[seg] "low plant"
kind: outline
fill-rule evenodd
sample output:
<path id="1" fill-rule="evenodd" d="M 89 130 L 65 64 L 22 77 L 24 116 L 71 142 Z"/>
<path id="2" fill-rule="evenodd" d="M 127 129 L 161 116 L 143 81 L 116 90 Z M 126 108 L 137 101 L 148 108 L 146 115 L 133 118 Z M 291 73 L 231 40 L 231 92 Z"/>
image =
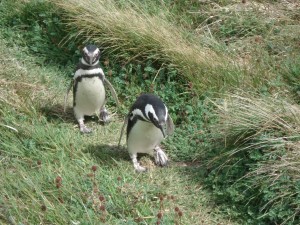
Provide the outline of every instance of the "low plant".
<path id="1" fill-rule="evenodd" d="M 1 36 L 9 39 L 13 35 L 12 30 L 19 34 L 14 36 L 13 43 L 9 43 L 10 45 L 17 44 L 24 47 L 32 54 L 36 56 L 40 64 L 58 63 L 63 66 L 77 62 L 80 52 L 79 41 L 74 41 L 63 44 L 63 41 L 69 33 L 63 23 L 60 10 L 46 1 L 33 0 L 24 2 L 23 0 L 18 0 L 13 2 L 5 0 L 1 2 L 1 7 L 0 12 L 3 16 L 0 20 L 0 24 L 4 27 L 11 27 L 11 29 L 3 29 Z"/>
<path id="2" fill-rule="evenodd" d="M 300 120 L 299 121 L 300 110 L 299 106 L 288 102 L 271 98 L 255 98 L 247 96 L 233 95 L 215 102 L 219 115 L 220 121 L 212 127 L 214 140 L 216 144 L 213 152 L 203 152 L 203 157 L 207 159 L 208 176 L 206 180 L 207 185 L 212 188 L 216 201 L 220 203 L 224 203 L 233 210 L 232 213 L 243 218 L 247 218 L 247 224 L 297 224 L 300 222 L 299 207 L 299 177 L 300 165 L 299 144 L 300 138 L 299 134 Z"/>

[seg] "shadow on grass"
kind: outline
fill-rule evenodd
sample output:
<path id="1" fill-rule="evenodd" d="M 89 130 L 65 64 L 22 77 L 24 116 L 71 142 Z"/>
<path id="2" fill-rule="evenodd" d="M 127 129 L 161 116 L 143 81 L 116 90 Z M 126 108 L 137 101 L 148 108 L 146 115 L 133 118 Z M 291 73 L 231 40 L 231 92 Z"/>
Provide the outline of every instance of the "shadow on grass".
<path id="1" fill-rule="evenodd" d="M 99 145 L 91 145 L 87 146 L 84 152 L 89 154 L 98 161 L 100 161 L 105 164 L 114 164 L 118 161 L 126 161 L 131 162 L 130 157 L 126 148 L 122 147 L 123 146 L 119 147 L 116 145 L 112 145 L 103 144 Z"/>
<path id="2" fill-rule="evenodd" d="M 179 171 L 179 173 L 183 175 L 184 176 L 188 176 L 191 182 L 192 182 L 196 184 L 204 184 L 204 180 L 207 176 L 209 172 L 207 168 L 203 165 L 200 164 L 202 163 L 195 163 L 191 162 L 193 163 L 188 163 L 185 165 L 186 163 L 180 163 L 179 167 L 178 165 Z M 174 164 L 177 166 L 177 163 Z"/>
<path id="3" fill-rule="evenodd" d="M 202 161 L 171 161 L 170 163 L 170 167 L 176 168 L 179 174 L 184 177 L 189 178 L 187 179 L 191 181 L 190 182 L 195 184 L 199 184 L 203 185 L 205 177 L 208 175 L 209 171 Z"/>
<path id="4" fill-rule="evenodd" d="M 73 108 L 71 107 L 67 107 L 65 112 L 64 110 L 64 106 L 59 104 L 57 104 L 55 105 L 47 106 L 40 108 L 40 112 L 46 117 L 47 121 L 51 122 L 56 121 L 62 121 L 68 123 L 76 123 L 76 121 L 73 112 Z"/>
<path id="5" fill-rule="evenodd" d="M 132 164 L 132 162 L 128 152 L 126 148 L 122 146 L 118 147 L 117 145 L 111 145 L 104 144 L 100 145 L 91 145 L 87 147 L 84 151 L 84 153 L 88 153 L 95 159 L 103 164 L 110 165 L 115 164 L 118 162 L 123 162 L 125 161 L 131 164 Z M 144 158 L 142 164 L 147 167 L 147 164 L 149 164 L 149 162 L 152 162 L 154 166 L 154 157 L 148 154 L 144 153 L 139 153 L 137 158 L 140 163 L 142 158 Z"/>
<path id="6" fill-rule="evenodd" d="M 77 124 L 77 122 L 74 116 L 73 109 L 73 107 L 67 107 L 65 112 L 63 105 L 57 104 L 50 107 L 51 106 L 48 106 L 40 108 L 40 112 L 45 116 L 48 122 L 62 122 L 72 124 Z M 89 123 L 87 122 L 92 121 L 98 122 L 98 118 L 95 114 L 94 116 L 86 116 L 84 117 L 85 121 L 85 123 Z M 103 123 L 99 122 L 100 125 L 104 125 Z"/>

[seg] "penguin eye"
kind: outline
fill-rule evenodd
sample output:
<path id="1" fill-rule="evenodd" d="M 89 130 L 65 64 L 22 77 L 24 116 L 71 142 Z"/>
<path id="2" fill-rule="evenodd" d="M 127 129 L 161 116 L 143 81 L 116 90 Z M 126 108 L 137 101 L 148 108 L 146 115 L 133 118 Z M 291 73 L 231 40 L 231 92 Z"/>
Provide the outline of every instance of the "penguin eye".
<path id="1" fill-rule="evenodd" d="M 156 123 L 156 119 L 154 118 L 152 113 L 150 112 L 148 112 L 148 117 L 150 121 L 155 121 Z"/>
<path id="2" fill-rule="evenodd" d="M 93 61 L 95 61 L 99 59 L 100 57 L 100 53 L 98 52 L 94 54 L 93 55 Z"/>
<path id="3" fill-rule="evenodd" d="M 130 113 L 129 118 L 131 121 L 133 118 L 133 113 Z"/>

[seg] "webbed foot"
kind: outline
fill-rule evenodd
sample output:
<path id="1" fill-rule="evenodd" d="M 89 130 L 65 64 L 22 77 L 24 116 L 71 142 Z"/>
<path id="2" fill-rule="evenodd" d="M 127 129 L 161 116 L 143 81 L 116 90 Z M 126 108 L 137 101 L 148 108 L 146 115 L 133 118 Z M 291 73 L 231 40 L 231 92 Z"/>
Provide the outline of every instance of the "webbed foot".
<path id="1" fill-rule="evenodd" d="M 81 128 L 80 129 L 81 133 L 88 134 L 86 133 L 91 133 L 92 131 L 93 130 L 89 128 L 84 125 L 79 127 Z"/>
<path id="2" fill-rule="evenodd" d="M 92 131 L 92 129 L 88 128 L 85 126 L 83 117 L 78 119 L 78 121 L 81 134 L 82 133 L 86 134 L 87 133 L 91 133 Z"/>
<path id="3" fill-rule="evenodd" d="M 108 111 L 105 107 L 102 107 L 100 111 L 100 115 L 99 117 L 101 122 L 105 123 L 109 123 L 110 121 L 110 117 Z"/>
<path id="4" fill-rule="evenodd" d="M 135 171 L 140 172 L 146 172 L 147 170 L 146 168 L 141 166 L 137 160 L 137 154 L 131 154 L 130 156 L 132 160 L 135 170 Z"/>
<path id="5" fill-rule="evenodd" d="M 164 151 L 158 146 L 156 146 L 154 150 L 154 153 L 155 163 L 160 166 L 167 166 L 168 162 L 168 158 Z"/>

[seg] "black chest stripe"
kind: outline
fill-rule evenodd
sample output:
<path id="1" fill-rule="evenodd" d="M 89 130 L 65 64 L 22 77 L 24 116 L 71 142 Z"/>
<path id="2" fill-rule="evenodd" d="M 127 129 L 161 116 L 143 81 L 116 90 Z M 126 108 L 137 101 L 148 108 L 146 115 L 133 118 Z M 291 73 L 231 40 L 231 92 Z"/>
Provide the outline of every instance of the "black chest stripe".
<path id="1" fill-rule="evenodd" d="M 77 83 L 82 81 L 82 78 L 88 78 L 99 77 L 100 81 L 101 79 L 103 83 L 104 82 L 104 78 L 102 74 L 98 73 L 96 74 L 86 74 L 78 76 L 75 80 L 75 84 L 77 81 Z"/>
<path id="2" fill-rule="evenodd" d="M 131 119 L 128 119 L 127 132 L 127 139 L 128 141 L 128 137 L 131 130 L 136 123 L 138 119 L 136 118 L 138 117 L 134 117 L 131 121 Z"/>

